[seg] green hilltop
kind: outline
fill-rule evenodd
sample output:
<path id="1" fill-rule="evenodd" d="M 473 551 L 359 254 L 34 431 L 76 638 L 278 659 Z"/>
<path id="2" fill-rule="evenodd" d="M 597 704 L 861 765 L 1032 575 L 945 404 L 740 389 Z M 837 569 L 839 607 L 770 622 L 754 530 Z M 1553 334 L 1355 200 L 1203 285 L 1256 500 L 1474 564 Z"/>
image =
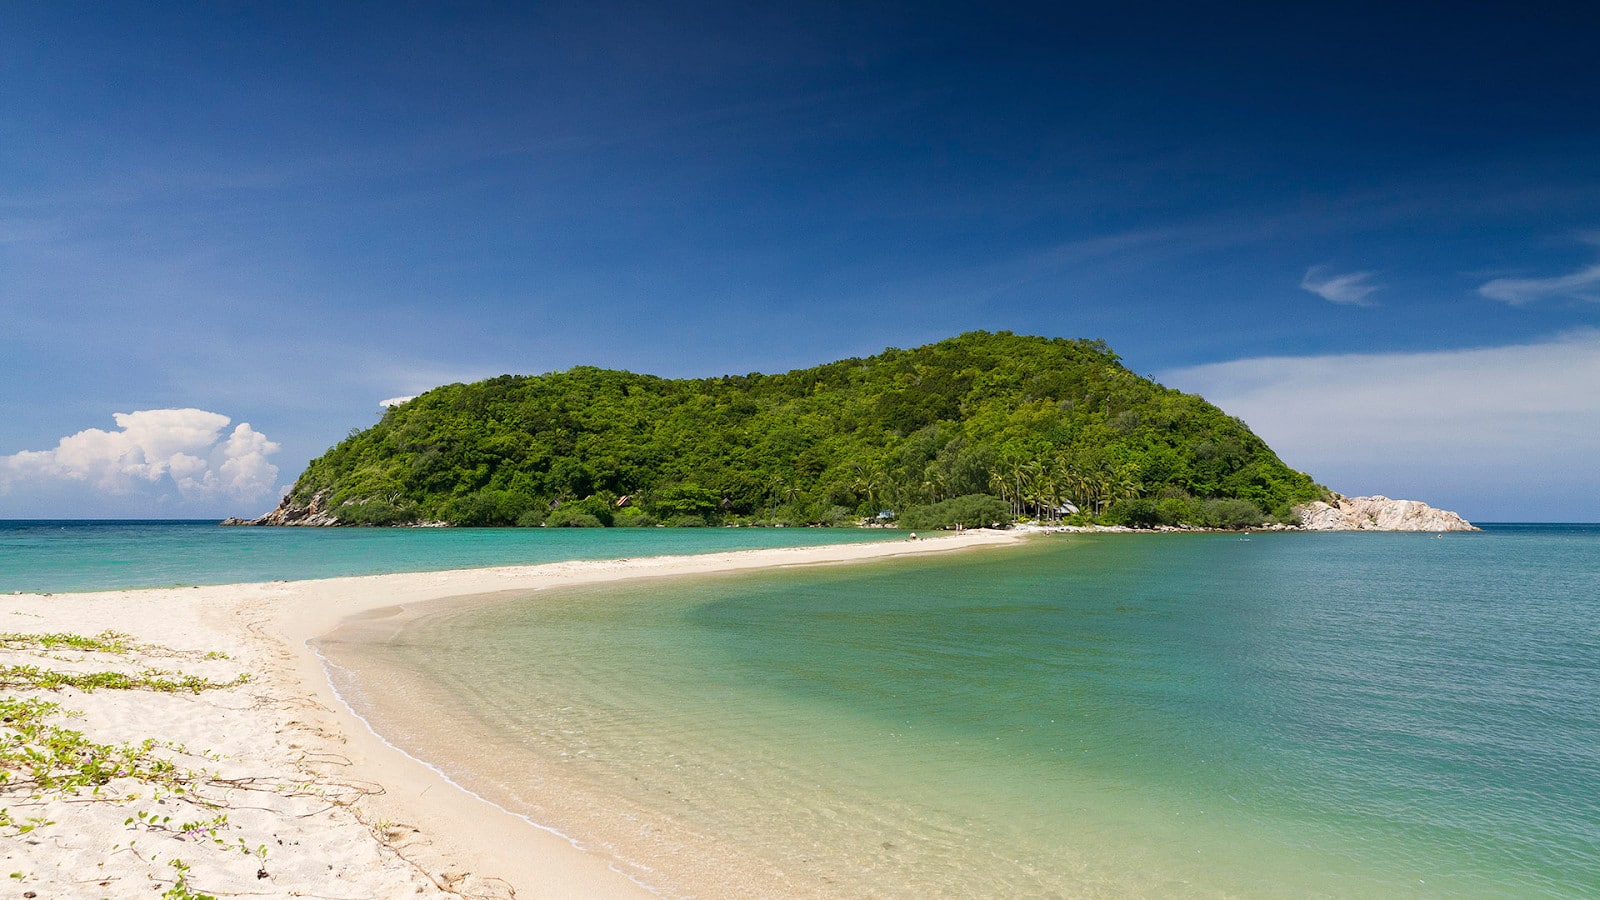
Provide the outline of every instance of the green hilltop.
<path id="1" fill-rule="evenodd" d="M 929 345 L 778 374 L 677 380 L 591 367 L 438 387 L 386 411 L 379 423 L 351 435 L 308 465 L 279 510 L 316 510 L 342 524 L 445 522 L 456 525 L 847 524 L 888 511 L 911 528 L 1032 516 L 1139 525 L 1180 524 L 1235 526 L 1292 520 L 1291 507 L 1327 493 L 1305 474 L 1288 468 L 1244 423 L 1202 400 L 1134 375 L 1102 342 L 974 332 Z"/>

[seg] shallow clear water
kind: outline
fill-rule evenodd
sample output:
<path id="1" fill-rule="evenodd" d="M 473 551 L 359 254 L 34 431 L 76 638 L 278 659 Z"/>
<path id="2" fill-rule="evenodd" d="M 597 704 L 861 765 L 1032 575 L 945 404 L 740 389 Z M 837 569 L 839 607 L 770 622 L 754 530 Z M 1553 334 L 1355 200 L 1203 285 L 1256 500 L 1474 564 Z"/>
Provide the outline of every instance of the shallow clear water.
<path id="1" fill-rule="evenodd" d="M 384 733 L 496 801 L 570 833 L 668 894 L 883 896 L 1594 896 L 1600 869 L 1600 527 L 1503 526 L 1475 535 L 1331 534 L 1072 536 L 947 556 L 691 580 L 647 581 L 476 602 L 351 625 L 323 644 L 349 697 Z"/>
<path id="2" fill-rule="evenodd" d="M 599 559 L 702 553 L 900 538 L 894 531 L 850 529 L 628 529 L 300 528 L 220 527 L 213 521 L 94 521 L 0 520 L 0 592 L 49 592 L 285 580 L 551 562 L 570 559 Z"/>

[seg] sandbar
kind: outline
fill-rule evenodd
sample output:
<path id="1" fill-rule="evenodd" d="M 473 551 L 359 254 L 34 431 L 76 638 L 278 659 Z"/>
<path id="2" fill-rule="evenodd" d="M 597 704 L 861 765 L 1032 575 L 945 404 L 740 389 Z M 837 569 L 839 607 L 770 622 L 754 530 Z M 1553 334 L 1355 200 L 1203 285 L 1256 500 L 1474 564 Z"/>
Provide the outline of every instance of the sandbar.
<path id="1" fill-rule="evenodd" d="M 225 684 L 247 674 L 245 682 L 203 691 L 7 689 L 5 695 L 43 698 L 75 713 L 60 723 L 103 745 L 157 741 L 149 752 L 187 775 L 178 790 L 120 778 L 100 788 L 34 798 L 14 781 L 0 787 L 0 801 L 14 821 L 37 826 L 0 830 L 0 864 L 23 892 L 42 897 L 154 896 L 179 884 L 194 894 L 344 898 L 419 896 L 608 898 L 652 895 L 598 853 L 469 793 L 376 735 L 335 693 L 312 642 L 349 618 L 453 598 L 649 578 L 734 572 L 775 567 L 829 565 L 1018 542 L 1017 533 L 973 530 L 923 539 L 678 556 L 197 587 L 0 597 L 0 633 L 94 635 L 108 630 L 130 636 L 134 647 L 120 654 L 22 644 L 0 649 L 0 665 L 82 672 L 162 670 Z"/>

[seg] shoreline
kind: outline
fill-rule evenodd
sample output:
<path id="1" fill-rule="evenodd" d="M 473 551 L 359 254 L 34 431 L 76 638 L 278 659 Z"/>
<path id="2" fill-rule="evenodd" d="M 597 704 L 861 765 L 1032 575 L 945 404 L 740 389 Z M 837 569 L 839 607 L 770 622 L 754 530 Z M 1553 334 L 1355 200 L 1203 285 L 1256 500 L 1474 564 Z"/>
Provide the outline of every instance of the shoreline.
<path id="1" fill-rule="evenodd" d="M 651 896 L 601 855 L 580 849 L 579 841 L 494 805 L 387 741 L 339 697 L 314 641 L 348 619 L 433 601 L 650 578 L 836 564 L 1021 543 L 1021 533 L 975 530 L 915 540 L 735 551 L 706 554 L 208 586 L 3 597 L 4 631 L 29 634 L 122 632 L 143 646 L 116 663 L 122 668 L 160 666 L 223 681 L 246 672 L 252 679 L 239 687 L 176 695 L 110 690 L 10 691 L 15 696 L 37 696 L 85 714 L 67 724 L 99 742 L 134 742 L 152 735 L 191 749 L 173 754 L 206 762 L 212 779 L 192 800 L 141 792 L 117 781 L 96 799 L 63 797 L 37 805 L 51 824 L 18 836 L 0 851 L 0 861 L 23 874 L 22 885 L 52 888 L 51 896 L 98 896 L 117 886 L 161 887 L 183 877 L 194 890 L 210 893 L 315 892 L 335 877 L 352 896 L 593 897 Z M 5 649 L 3 662 L 83 672 L 107 668 L 102 654 Z M 171 819 L 223 812 L 229 819 L 206 834 L 127 822 L 153 802 L 171 807 Z M 9 791 L 5 801 L 20 821 L 23 804 Z M 240 848 L 264 847 L 261 866 Z M 209 852 L 201 836 L 233 850 Z"/>

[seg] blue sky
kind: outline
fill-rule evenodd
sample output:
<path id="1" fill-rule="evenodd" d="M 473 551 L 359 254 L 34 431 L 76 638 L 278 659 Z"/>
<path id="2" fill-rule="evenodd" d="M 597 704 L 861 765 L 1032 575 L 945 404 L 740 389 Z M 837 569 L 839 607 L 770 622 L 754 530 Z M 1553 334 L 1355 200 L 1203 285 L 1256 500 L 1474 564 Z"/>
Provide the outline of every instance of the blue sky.
<path id="1" fill-rule="evenodd" d="M 591 364 L 676 376 L 783 370 L 984 329 L 1106 339 L 1129 366 L 1240 414 L 1290 462 L 1343 493 L 1418 497 L 1483 520 L 1600 520 L 1600 175 L 1600 79 L 1594 14 L 1440 4 L 1059 6 L 724 4 L 579 4 L 517 6 L 40 4 L 7 7 L 0 50 L 0 516 L 215 516 L 265 511 L 310 458 L 378 415 L 379 401 L 454 381 Z"/>

